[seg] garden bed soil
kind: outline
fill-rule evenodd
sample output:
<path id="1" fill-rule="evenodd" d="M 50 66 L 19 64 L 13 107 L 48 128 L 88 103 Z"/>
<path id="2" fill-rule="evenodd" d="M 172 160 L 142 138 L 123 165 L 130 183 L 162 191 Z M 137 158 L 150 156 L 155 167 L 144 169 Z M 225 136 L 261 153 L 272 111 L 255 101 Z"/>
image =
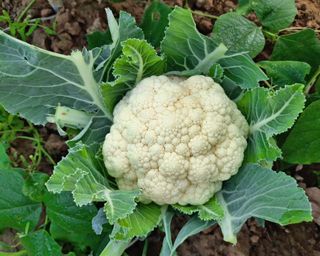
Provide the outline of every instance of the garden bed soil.
<path id="1" fill-rule="evenodd" d="M 244 226 L 238 236 L 238 242 L 236 246 L 223 242 L 222 235 L 218 227 L 214 227 L 188 239 L 179 249 L 179 255 L 188 256 L 291 256 L 320 256 L 320 227 L 315 223 L 305 223 L 283 227 L 266 222 L 265 228 L 261 227 L 253 220 L 249 220 Z M 49 50 L 61 53 L 68 54 L 74 49 L 80 49 L 86 45 L 86 34 L 96 30 L 103 30 L 107 28 L 104 8 L 108 7 L 117 13 L 121 10 L 129 11 L 140 22 L 147 1 L 135 1 L 131 0 L 120 3 L 112 3 L 102 0 L 65 0 L 63 5 L 59 10 L 55 18 L 57 35 L 49 36 L 42 30 L 36 30 L 31 39 L 30 43 Z M 320 30 L 320 0 L 297 0 L 298 13 L 293 27 L 308 27 Z M 59 160 L 67 151 L 63 140 L 58 136 L 54 126 L 38 128 L 45 142 L 45 147 L 55 160 Z M 208 0 L 188 1 L 191 8 L 217 16 L 234 9 L 236 5 L 236 1 Z M 301 186 L 306 188 L 314 209 L 316 220 L 319 225 L 320 205 L 319 188 L 309 188 L 314 184 L 309 184 L 301 176 L 296 175 Z M 13 18 L 17 17 L 29 1 L 25 0 L 2 0 L 0 8 L 8 11 Z M 54 12 L 47 0 L 38 0 L 29 13 L 32 18 L 52 16 Z M 27 141 L 22 140 L 13 142 L 10 152 L 27 155 L 32 154 L 32 144 Z M 159 253 L 162 235 L 156 230 L 149 239 L 149 255 L 155 256 Z M 201 32 L 207 34 L 211 32 L 214 21 L 205 17 L 195 16 L 198 28 Z M 138 243 L 128 251 L 131 256 L 140 255 L 142 244 Z M 51 173 L 53 167 L 44 161 L 40 167 L 41 171 Z M 12 239 L 12 232 L 8 231 L 0 237 L 0 241 Z M 164 1 L 169 4 L 183 6 L 185 1 L 177 0 L 175 1 Z M 177 218 L 173 228 L 175 233 L 181 226 L 181 222 Z M 268 56 L 269 53 L 267 47 L 263 56 Z M 251 15 L 250 19 L 256 21 L 255 17 Z M 50 25 L 51 20 L 44 23 Z"/>

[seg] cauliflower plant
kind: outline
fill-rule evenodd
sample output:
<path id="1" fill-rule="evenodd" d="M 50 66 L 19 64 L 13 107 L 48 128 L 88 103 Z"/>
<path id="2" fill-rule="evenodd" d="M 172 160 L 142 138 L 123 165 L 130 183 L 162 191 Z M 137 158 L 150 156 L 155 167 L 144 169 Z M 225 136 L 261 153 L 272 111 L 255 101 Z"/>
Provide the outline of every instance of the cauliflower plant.
<path id="1" fill-rule="evenodd" d="M 246 138 L 248 131 L 248 125 L 244 117 L 237 108 L 235 103 L 228 98 L 219 84 L 215 83 L 211 78 L 197 75 L 189 78 L 184 78 L 161 76 L 154 76 L 144 79 L 119 102 L 114 111 L 114 123 L 106 137 L 103 148 L 104 161 L 109 174 L 115 178 L 120 189 L 127 190 L 139 188 L 143 191 L 143 200 L 152 201 L 158 204 L 184 204 L 200 205 L 208 201 L 215 193 L 221 189 L 222 181 L 229 179 L 232 175 L 236 174 L 243 160 L 244 151 L 247 145 Z"/>

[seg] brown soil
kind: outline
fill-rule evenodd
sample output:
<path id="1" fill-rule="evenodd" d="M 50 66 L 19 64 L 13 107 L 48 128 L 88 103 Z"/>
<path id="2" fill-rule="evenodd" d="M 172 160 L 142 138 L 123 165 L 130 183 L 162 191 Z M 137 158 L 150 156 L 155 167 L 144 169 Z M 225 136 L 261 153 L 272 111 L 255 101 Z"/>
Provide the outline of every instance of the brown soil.
<path id="1" fill-rule="evenodd" d="M 259 227 L 254 220 L 250 220 L 245 225 L 238 236 L 238 244 L 234 246 L 224 242 L 220 230 L 215 227 L 189 239 L 179 248 L 179 255 L 188 256 L 273 256 L 320 256 L 320 227 L 314 223 L 304 223 L 283 228 L 277 225 L 267 223 L 265 228 Z M 106 1 L 90 0 L 65 0 L 63 6 L 58 12 L 55 18 L 57 36 L 48 36 L 41 30 L 37 30 L 29 41 L 33 44 L 57 52 L 68 54 L 72 49 L 79 49 L 86 45 L 85 34 L 97 30 L 103 30 L 107 28 L 104 8 L 109 7 L 117 13 L 122 9 L 131 13 L 141 22 L 141 17 L 147 1 L 135 1 L 131 0 L 120 3 L 111 3 Z M 308 27 L 320 30 L 320 0 L 296 0 L 299 11 L 293 26 L 298 27 Z M 218 16 L 235 8 L 236 0 L 193 0 L 188 2 L 191 8 Z M 66 146 L 53 127 L 49 126 L 45 128 L 39 128 L 39 132 L 45 141 L 45 148 L 57 162 L 66 152 Z M 25 0 L 14 1 L 8 0 L 2 0 L 0 10 L 6 9 L 14 19 L 18 16 L 29 1 Z M 29 13 L 32 18 L 52 16 L 54 12 L 46 0 L 38 0 Z M 320 207 L 319 196 L 319 188 L 307 188 L 308 194 L 313 204 L 316 220 L 319 224 Z M 32 153 L 32 145 L 27 141 L 20 140 L 12 144 L 11 153 L 17 152 L 26 156 Z M 155 231 L 149 239 L 150 243 L 148 255 L 158 255 L 161 243 L 162 235 Z M 195 16 L 199 30 L 206 34 L 211 32 L 214 20 L 199 16 Z M 141 244 L 138 244 L 129 250 L 132 256 L 141 255 Z M 166 1 L 167 4 L 183 6 L 185 1 L 181 0 Z M 42 171 L 50 173 L 52 167 L 44 161 Z M 11 238 L 9 230 L 8 235 L 0 238 L 0 240 Z M 181 224 L 176 223 L 173 228 L 174 233 Z M 43 23 L 48 26 L 53 20 Z M 308 187 L 313 185 L 307 183 Z"/>

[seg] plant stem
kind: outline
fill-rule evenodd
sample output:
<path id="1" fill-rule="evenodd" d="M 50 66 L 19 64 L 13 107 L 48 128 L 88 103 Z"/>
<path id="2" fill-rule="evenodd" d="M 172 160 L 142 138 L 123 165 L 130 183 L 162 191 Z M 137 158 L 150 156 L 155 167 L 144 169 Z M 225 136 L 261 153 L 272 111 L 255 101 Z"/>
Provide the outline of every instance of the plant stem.
<path id="1" fill-rule="evenodd" d="M 308 95 L 310 91 L 317 79 L 320 74 L 320 65 L 317 70 L 311 78 L 310 80 L 307 84 L 305 88 L 304 94 L 307 95 Z"/>
<path id="2" fill-rule="evenodd" d="M 29 9 L 35 4 L 36 0 L 31 0 L 21 13 L 18 17 L 17 20 L 17 22 L 21 22 L 21 21 Z"/>
<path id="3" fill-rule="evenodd" d="M 217 19 L 220 17 L 213 15 L 209 14 L 201 11 L 193 10 L 190 9 L 190 10 L 192 13 L 192 14 L 205 17 L 212 19 Z"/>
<path id="4" fill-rule="evenodd" d="M 100 256 L 121 256 L 124 252 L 130 243 L 130 241 L 122 240 L 110 240 L 106 247 L 104 249 L 101 253 Z"/>
<path id="5" fill-rule="evenodd" d="M 289 31 L 303 30 L 309 28 L 307 27 L 288 27 L 290 28 L 286 28 L 279 31 L 278 33 Z M 320 30 L 314 29 L 313 29 L 316 33 L 320 33 Z"/>

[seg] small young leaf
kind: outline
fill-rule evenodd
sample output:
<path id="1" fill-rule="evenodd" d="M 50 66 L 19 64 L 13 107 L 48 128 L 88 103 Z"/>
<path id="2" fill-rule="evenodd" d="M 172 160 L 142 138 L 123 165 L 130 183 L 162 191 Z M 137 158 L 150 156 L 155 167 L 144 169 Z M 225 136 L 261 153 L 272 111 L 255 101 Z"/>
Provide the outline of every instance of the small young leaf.
<path id="1" fill-rule="evenodd" d="M 246 152 L 246 160 L 250 162 L 258 162 L 261 160 L 274 160 L 281 156 L 281 151 L 276 145 L 275 141 L 272 140 L 272 136 L 285 132 L 291 127 L 303 108 L 305 99 L 303 92 L 303 87 L 300 83 L 295 85 L 287 86 L 274 92 L 273 92 L 261 87 L 248 91 L 238 103 L 239 108 L 245 116 L 250 126 L 250 132 L 248 146 Z"/>
<path id="2" fill-rule="evenodd" d="M 111 224 L 115 223 L 118 219 L 121 219 L 131 215 L 133 213 L 137 206 L 136 199 L 141 193 L 141 192 L 137 190 L 131 191 L 126 191 L 116 190 L 108 193 L 107 195 L 105 192 L 102 198 L 105 201 L 107 201 L 104 206 L 104 210 L 108 219 L 108 220 Z"/>
<path id="3" fill-rule="evenodd" d="M 291 60 L 300 61 L 308 63 L 311 67 L 311 71 L 310 76 L 317 70 L 320 65 L 320 58 L 315 56 L 320 56 L 320 41 L 317 37 L 316 33 L 311 29 L 306 29 L 299 32 L 291 34 L 280 36 L 277 41 L 274 48 L 272 53 L 271 60 Z"/>
<path id="4" fill-rule="evenodd" d="M 213 38 L 226 45 L 229 50 L 233 52 L 248 52 L 251 57 L 254 57 L 262 51 L 264 47 L 265 43 L 265 39 L 260 27 L 257 27 L 254 23 L 234 12 L 230 12 L 220 16 L 215 23 L 213 30 Z"/>
<path id="5" fill-rule="evenodd" d="M 280 1 L 276 0 L 260 0 L 258 1 L 251 1 L 251 7 L 255 12 L 258 18 L 264 27 L 273 32 L 275 32 L 279 30 L 287 27 L 293 22 L 296 15 L 297 11 L 294 0 L 284 0 Z"/>
<path id="6" fill-rule="evenodd" d="M 304 111 L 297 121 L 293 127 L 282 148 L 284 157 L 284 161 L 289 163 L 302 164 L 309 164 L 316 163 L 320 162 L 320 100 L 317 100 L 309 105 Z"/>
<path id="7" fill-rule="evenodd" d="M 134 18 L 129 14 L 120 10 L 119 20 L 119 24 L 117 24 L 111 12 L 112 11 L 108 11 L 108 22 L 111 26 L 110 28 L 111 36 L 113 41 L 109 48 L 113 50 L 112 51 L 110 57 L 105 61 L 102 73 L 102 78 L 99 80 L 107 81 L 111 81 L 113 77 L 112 76 L 112 66 L 115 60 L 119 57 L 121 53 L 122 47 L 121 43 L 127 39 L 132 38 L 143 39 L 144 37 L 143 31 L 137 26 Z"/>
<path id="8" fill-rule="evenodd" d="M 300 83 L 304 84 L 306 83 L 305 78 L 310 72 L 311 66 L 305 62 L 293 61 L 261 61 L 258 65 L 264 69 L 271 80 L 272 85 L 275 85 L 279 87 L 296 83 Z"/>
<path id="9" fill-rule="evenodd" d="M 157 54 L 153 47 L 144 40 L 134 39 L 129 39 L 122 43 L 122 49 L 123 55 L 117 59 L 114 63 L 113 68 L 113 76 L 117 79 L 113 82 L 102 85 L 102 92 L 104 96 L 106 105 L 109 107 L 110 111 L 112 111 L 118 99 L 120 99 L 126 92 L 134 87 L 141 79 L 154 75 L 160 75 L 164 73 L 165 67 L 165 61 L 160 57 Z"/>
<path id="10" fill-rule="evenodd" d="M 5 168 L 1 167 L 0 172 L 0 215 L 0 229 L 7 228 L 12 228 L 16 229 L 23 232 L 25 228 L 28 224 L 31 231 L 38 223 L 42 209 L 41 204 L 33 201 L 22 193 L 22 189 L 24 185 L 23 171 L 16 169 L 9 168 Z"/>
<path id="11" fill-rule="evenodd" d="M 216 197 L 212 197 L 208 202 L 203 205 L 186 205 L 188 206 L 174 205 L 173 207 L 182 213 L 190 215 L 196 212 L 198 213 L 198 215 L 199 219 L 204 221 L 221 219 L 223 216 L 223 210 L 219 204 Z"/>
<path id="12" fill-rule="evenodd" d="M 121 227 L 117 233 L 113 234 L 116 239 L 126 240 L 127 239 L 131 239 L 135 237 L 146 237 L 159 223 L 161 219 L 161 214 L 162 212 L 161 207 L 153 203 L 149 204 L 139 204 L 136 208 L 133 213 L 127 216 L 126 218 L 118 220 L 118 225 Z"/>
<path id="13" fill-rule="evenodd" d="M 172 9 L 167 5 L 166 4 L 156 0 L 157 1 L 152 1 L 152 3 L 147 8 L 144 13 L 142 20 L 141 27 L 145 35 L 146 40 L 151 43 L 154 47 L 159 47 L 160 43 L 162 40 L 164 36 L 164 32 L 168 24 L 168 16 Z"/>
<path id="14" fill-rule="evenodd" d="M 86 38 L 88 43 L 88 47 L 89 49 L 93 49 L 97 47 L 101 47 L 112 44 L 112 40 L 111 35 L 109 30 L 107 31 L 102 32 L 100 31 L 96 31 L 92 33 L 87 35 Z"/>
<path id="15" fill-rule="evenodd" d="M 21 238 L 21 241 L 24 248 L 28 251 L 28 255 L 37 256 L 62 256 L 61 249 L 57 242 L 50 236 L 48 232 L 43 229 L 42 229 L 35 232 L 29 234 Z"/>
<path id="16" fill-rule="evenodd" d="M 310 204 L 302 188 L 298 187 L 296 181 L 291 177 L 282 172 L 277 173 L 269 169 L 264 168 L 256 164 L 250 164 L 242 167 L 236 175 L 229 180 L 225 182 L 222 190 L 217 195 L 218 200 L 224 211 L 224 217 L 218 221 L 223 233 L 224 240 L 235 244 L 237 240 L 236 236 L 247 219 L 251 217 L 256 217 L 283 225 L 298 223 L 304 221 L 311 221 L 312 219 Z"/>

